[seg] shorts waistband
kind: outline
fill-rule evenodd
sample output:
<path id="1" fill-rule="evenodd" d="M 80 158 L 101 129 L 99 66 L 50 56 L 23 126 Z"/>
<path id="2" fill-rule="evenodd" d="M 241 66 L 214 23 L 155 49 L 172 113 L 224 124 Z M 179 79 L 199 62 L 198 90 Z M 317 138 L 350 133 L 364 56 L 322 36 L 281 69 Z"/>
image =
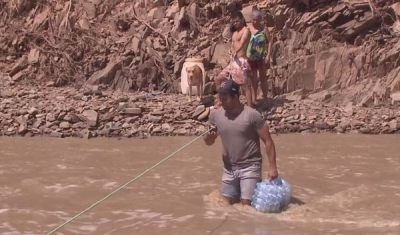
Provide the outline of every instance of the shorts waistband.
<path id="1" fill-rule="evenodd" d="M 261 167 L 262 165 L 262 163 L 247 163 L 249 164 L 235 165 L 224 164 L 224 168 L 230 171 L 232 171 L 244 169 L 254 166 L 257 166 Z"/>

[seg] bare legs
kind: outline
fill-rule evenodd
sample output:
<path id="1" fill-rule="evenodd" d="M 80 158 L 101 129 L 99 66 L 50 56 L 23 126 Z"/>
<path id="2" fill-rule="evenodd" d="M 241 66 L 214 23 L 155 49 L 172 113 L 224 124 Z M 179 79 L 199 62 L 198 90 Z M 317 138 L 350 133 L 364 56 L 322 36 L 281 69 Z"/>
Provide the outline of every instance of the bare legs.
<path id="1" fill-rule="evenodd" d="M 268 95 L 268 82 L 267 73 L 267 69 L 264 65 L 263 67 L 259 69 L 259 73 L 261 89 L 262 91 L 264 100 L 267 101 Z"/>
<path id="2" fill-rule="evenodd" d="M 247 105 L 250 107 L 254 108 L 254 104 L 256 103 L 253 102 L 252 93 L 252 86 L 249 84 L 243 84 L 245 85 L 241 85 L 241 89 L 243 92 L 246 98 Z"/>
<path id="3" fill-rule="evenodd" d="M 251 90 L 253 99 L 253 103 L 255 103 L 257 99 L 258 95 L 258 84 L 260 81 L 261 89 L 263 94 L 263 98 L 266 102 L 267 101 L 268 93 L 268 83 L 267 72 L 267 68 L 263 66 L 257 70 L 256 70 L 250 72 L 251 84 L 252 85 Z"/>
<path id="4" fill-rule="evenodd" d="M 224 196 L 225 199 L 228 204 L 231 205 L 238 203 L 240 203 L 241 201 L 242 205 L 252 206 L 251 205 L 251 200 L 243 199 L 238 199 Z"/>
<path id="5" fill-rule="evenodd" d="M 251 84 L 252 100 L 253 104 L 255 104 L 257 100 L 258 85 L 257 70 L 255 71 L 251 71 L 250 74 Z"/>

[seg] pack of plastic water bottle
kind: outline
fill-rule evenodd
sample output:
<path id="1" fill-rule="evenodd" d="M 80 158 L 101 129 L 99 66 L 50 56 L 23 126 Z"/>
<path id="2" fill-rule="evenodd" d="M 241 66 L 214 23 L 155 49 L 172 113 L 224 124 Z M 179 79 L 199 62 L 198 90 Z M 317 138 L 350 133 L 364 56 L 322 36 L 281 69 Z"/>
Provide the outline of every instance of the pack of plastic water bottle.
<path id="1" fill-rule="evenodd" d="M 279 177 L 271 181 L 267 179 L 263 181 L 258 183 L 253 195 L 252 200 L 252 206 L 258 211 L 264 213 L 279 213 L 284 209 L 290 204 L 291 190 L 291 185 L 280 177 Z"/>

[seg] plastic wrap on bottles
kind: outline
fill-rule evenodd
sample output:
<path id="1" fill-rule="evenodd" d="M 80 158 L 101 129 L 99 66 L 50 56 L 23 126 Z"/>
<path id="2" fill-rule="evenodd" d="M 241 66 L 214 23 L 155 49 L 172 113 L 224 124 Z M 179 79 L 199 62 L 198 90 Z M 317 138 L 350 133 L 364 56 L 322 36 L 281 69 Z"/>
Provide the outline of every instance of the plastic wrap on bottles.
<path id="1" fill-rule="evenodd" d="M 291 185 L 280 177 L 270 181 L 266 179 L 262 182 L 258 183 L 253 195 L 252 201 L 252 205 L 257 211 L 265 213 L 278 213 L 285 209 L 289 205 L 290 201 L 291 193 Z"/>

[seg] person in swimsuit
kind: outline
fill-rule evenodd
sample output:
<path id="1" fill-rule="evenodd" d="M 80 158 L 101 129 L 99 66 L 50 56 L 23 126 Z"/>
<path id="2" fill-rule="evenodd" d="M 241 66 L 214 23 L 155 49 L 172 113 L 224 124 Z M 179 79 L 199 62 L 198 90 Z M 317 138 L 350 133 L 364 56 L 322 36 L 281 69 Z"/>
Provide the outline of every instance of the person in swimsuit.
<path id="1" fill-rule="evenodd" d="M 258 83 L 260 81 L 264 100 L 267 101 L 268 90 L 267 75 L 267 69 L 269 68 L 270 64 L 271 55 L 273 42 L 269 31 L 267 25 L 263 25 L 262 21 L 263 19 L 262 14 L 259 10 L 254 10 L 251 14 L 251 19 L 252 21 L 249 27 L 251 34 L 249 45 L 248 45 L 246 54 L 248 58 L 248 62 L 250 67 L 249 75 L 251 80 L 252 86 L 251 92 L 252 92 L 253 103 L 255 103 L 257 99 Z"/>
<path id="2" fill-rule="evenodd" d="M 251 81 L 248 72 L 249 68 L 248 61 L 246 56 L 246 52 L 247 48 L 250 38 L 250 32 L 246 25 L 245 19 L 243 15 L 240 11 L 236 11 L 231 14 L 232 24 L 232 29 L 233 33 L 230 51 L 232 57 L 230 62 L 219 74 L 215 80 L 216 88 L 218 89 L 222 81 L 228 77 L 232 79 L 241 86 L 241 92 L 243 92 L 246 98 L 247 106 L 254 107 L 252 96 L 251 87 Z M 215 108 L 220 108 L 220 103 L 219 97 L 217 94 L 217 103 Z"/>

